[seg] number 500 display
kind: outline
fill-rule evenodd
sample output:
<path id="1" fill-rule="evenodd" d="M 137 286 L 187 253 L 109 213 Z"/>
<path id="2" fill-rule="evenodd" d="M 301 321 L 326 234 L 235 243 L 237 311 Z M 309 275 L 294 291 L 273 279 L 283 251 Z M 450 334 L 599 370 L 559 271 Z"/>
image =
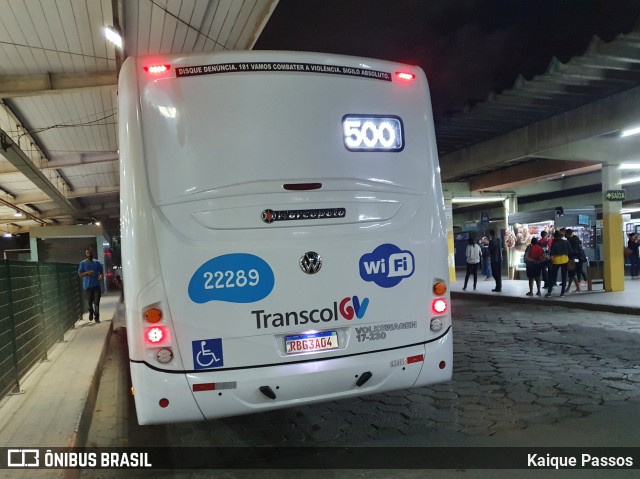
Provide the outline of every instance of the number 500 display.
<path id="1" fill-rule="evenodd" d="M 403 138 L 402 123 L 399 117 L 391 116 L 357 115 L 345 115 L 342 120 L 344 144 L 349 151 L 401 151 L 404 146 Z"/>

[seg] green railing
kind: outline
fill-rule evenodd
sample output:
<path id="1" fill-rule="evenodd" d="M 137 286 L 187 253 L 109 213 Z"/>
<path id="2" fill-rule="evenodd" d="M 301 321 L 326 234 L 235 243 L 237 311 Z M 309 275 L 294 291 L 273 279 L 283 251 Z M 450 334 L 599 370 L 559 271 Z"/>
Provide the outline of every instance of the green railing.
<path id="1" fill-rule="evenodd" d="M 77 265 L 54 263 L 38 263 L 21 261 L 5 260 L 0 263 L 0 399 L 13 391 L 17 393 L 20 389 L 20 381 L 28 370 L 38 362 L 47 359 L 47 352 L 55 343 L 64 339 L 64 333 L 74 325 L 82 316 L 84 308 L 80 279 L 77 273 Z"/>

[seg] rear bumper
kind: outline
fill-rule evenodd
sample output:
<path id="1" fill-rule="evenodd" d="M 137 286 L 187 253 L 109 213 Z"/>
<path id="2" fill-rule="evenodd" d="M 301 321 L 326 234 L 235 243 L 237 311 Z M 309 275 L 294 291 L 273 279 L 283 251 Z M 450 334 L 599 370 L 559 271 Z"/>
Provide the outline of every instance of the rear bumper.
<path id="1" fill-rule="evenodd" d="M 178 373 L 168 373 L 155 370 L 142 363 L 131 363 L 132 379 L 136 388 L 136 405 L 139 423 L 148 424 L 202 420 L 271 410 L 275 409 L 421 386 L 449 381 L 452 374 L 452 331 L 450 330 L 435 342 L 354 356 L 285 365 L 246 368 L 237 370 Z M 163 409 L 158 403 L 161 398 L 169 399 L 169 405 Z M 261 388 L 272 393 L 268 394 L 261 392 Z"/>

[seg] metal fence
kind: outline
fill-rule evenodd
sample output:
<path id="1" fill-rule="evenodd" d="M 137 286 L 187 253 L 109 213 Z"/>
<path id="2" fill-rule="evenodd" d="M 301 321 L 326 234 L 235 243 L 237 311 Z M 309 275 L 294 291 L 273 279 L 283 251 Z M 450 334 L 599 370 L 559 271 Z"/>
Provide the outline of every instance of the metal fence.
<path id="1" fill-rule="evenodd" d="M 38 263 L 21 261 L 3 260 L 0 264 L 0 399 L 11 392 L 20 390 L 20 381 L 28 370 L 39 361 L 47 359 L 47 352 L 55 343 L 64 339 L 64 333 L 74 325 L 82 316 L 84 308 L 80 279 L 77 273 L 77 265 L 56 263 Z"/>

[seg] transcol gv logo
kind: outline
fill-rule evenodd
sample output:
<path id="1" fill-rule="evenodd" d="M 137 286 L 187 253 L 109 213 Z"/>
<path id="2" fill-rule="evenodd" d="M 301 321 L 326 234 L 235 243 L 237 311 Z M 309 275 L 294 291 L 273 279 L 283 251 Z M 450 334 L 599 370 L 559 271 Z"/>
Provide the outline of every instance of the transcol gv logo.
<path id="1" fill-rule="evenodd" d="M 355 318 L 361 319 L 365 316 L 369 303 L 369 298 L 360 299 L 357 295 L 343 298 L 340 302 L 334 301 L 332 305 L 323 308 L 307 309 L 297 311 L 275 312 L 267 312 L 263 310 L 250 311 L 256 322 L 257 329 L 261 329 L 307 325 L 333 322 L 343 318 L 347 320 L 351 320 Z"/>
<path id="2" fill-rule="evenodd" d="M 384 244 L 379 246 L 371 253 L 364 254 L 360 259 L 359 264 L 360 276 L 366 281 L 374 282 L 381 287 L 388 288 L 396 286 L 403 279 L 411 276 L 414 271 L 414 256 L 410 251 L 402 250 L 398 247 L 392 244 Z"/>

